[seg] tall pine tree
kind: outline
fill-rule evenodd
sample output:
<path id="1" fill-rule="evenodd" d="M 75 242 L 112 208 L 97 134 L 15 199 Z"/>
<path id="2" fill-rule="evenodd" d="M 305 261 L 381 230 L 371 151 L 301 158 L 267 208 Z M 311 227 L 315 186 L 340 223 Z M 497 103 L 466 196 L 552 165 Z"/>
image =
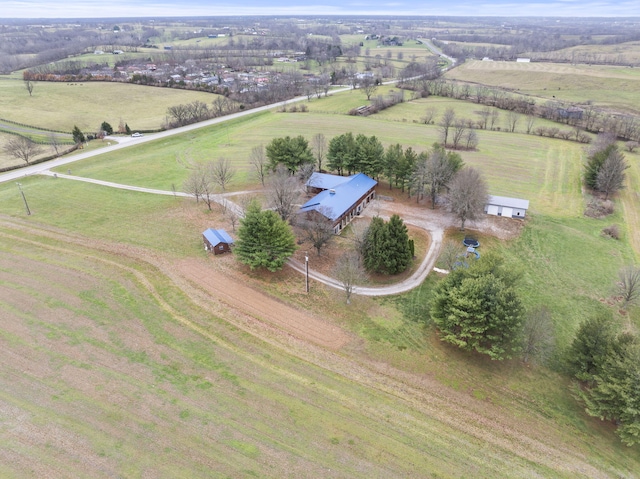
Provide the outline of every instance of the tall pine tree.
<path id="1" fill-rule="evenodd" d="M 263 267 L 273 272 L 281 269 L 296 249 L 295 237 L 289 224 L 281 218 L 274 210 L 261 210 L 260 205 L 254 201 L 248 206 L 244 217 L 240 222 L 237 245 L 234 252 L 242 263 L 249 265 L 251 269 Z"/>

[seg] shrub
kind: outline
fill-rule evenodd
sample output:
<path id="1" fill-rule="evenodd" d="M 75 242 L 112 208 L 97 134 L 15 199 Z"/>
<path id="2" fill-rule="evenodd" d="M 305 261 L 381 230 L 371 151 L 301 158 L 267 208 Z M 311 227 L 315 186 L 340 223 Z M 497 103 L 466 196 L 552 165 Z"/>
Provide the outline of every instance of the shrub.
<path id="1" fill-rule="evenodd" d="M 621 239 L 620 238 L 620 230 L 618 224 L 614 224 L 608 227 L 607 227 L 602 230 L 602 235 L 607 236 L 617 240 Z"/>
<path id="2" fill-rule="evenodd" d="M 584 213 L 585 216 L 593 218 L 602 218 L 612 214 L 614 211 L 614 203 L 609 200 L 602 200 L 595 198 L 589 202 Z"/>

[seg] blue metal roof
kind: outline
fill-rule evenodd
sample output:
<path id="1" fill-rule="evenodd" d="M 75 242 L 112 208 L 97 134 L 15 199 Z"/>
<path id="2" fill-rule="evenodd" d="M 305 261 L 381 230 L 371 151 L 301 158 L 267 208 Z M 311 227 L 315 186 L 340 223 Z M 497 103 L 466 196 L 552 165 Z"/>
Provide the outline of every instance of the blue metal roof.
<path id="1" fill-rule="evenodd" d="M 306 184 L 306 186 L 321 189 L 333 189 L 337 186 L 348 181 L 355 176 L 347 177 L 336 175 L 314 172 L 309 179 Z"/>
<path id="2" fill-rule="evenodd" d="M 301 211 L 317 211 L 329 219 L 335 221 L 348 211 L 372 188 L 378 183 L 375 180 L 362 173 L 358 174 L 346 179 L 347 181 L 341 183 L 332 188 L 321 192 L 308 201 L 301 207 Z"/>
<path id="3" fill-rule="evenodd" d="M 233 240 L 230 236 L 226 231 L 222 229 L 218 230 L 210 228 L 203 232 L 203 235 L 209 242 L 214 247 L 221 243 L 233 244 Z"/>

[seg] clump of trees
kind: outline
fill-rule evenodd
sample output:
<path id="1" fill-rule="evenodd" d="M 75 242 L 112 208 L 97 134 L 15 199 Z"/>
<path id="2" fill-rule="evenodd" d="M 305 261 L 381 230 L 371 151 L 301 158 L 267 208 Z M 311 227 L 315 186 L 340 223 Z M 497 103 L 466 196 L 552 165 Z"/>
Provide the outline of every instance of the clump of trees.
<path id="1" fill-rule="evenodd" d="M 241 220 L 237 233 L 238 238 L 234 252 L 239 261 L 247 265 L 252 269 L 263 268 L 273 272 L 281 269 L 297 248 L 294 234 L 289 224 L 281 218 L 274 210 L 262 210 L 260 206 L 256 201 L 252 201 L 246 208 L 245 215 Z"/>
<path id="2" fill-rule="evenodd" d="M 169 107 L 167 110 L 167 128 L 174 128 L 194 123 L 229 114 L 238 111 L 238 105 L 227 97 L 220 95 L 209 105 L 204 102 L 197 100 L 187 104 L 181 104 Z"/>
<path id="3" fill-rule="evenodd" d="M 350 174 L 357 172 L 362 172 L 377 179 L 384 170 L 384 156 L 385 152 L 384 147 L 375 135 L 368 137 L 362 134 L 354 135 L 350 132 L 333 137 L 329 142 L 327 153 L 327 167 L 341 174 L 345 173 Z"/>
<path id="4" fill-rule="evenodd" d="M 616 143 L 616 137 L 611 134 L 600 134 L 590 150 L 585 169 L 584 179 L 586 186 L 597 192 L 604 194 L 605 201 L 611 195 L 624 188 L 625 175 L 625 171 L 629 166 L 625 159 L 624 155 L 619 149 Z"/>
<path id="5" fill-rule="evenodd" d="M 430 308 L 430 315 L 439 333 L 441 340 L 455 345 L 467 351 L 475 351 L 488 356 L 494 360 L 501 360 L 513 357 L 521 348 L 521 334 L 524 317 L 524 309 L 516 289 L 518 277 L 498 256 L 488 253 L 468 268 L 455 269 L 435 287 Z"/>
<path id="6" fill-rule="evenodd" d="M 601 419 L 615 422 L 618 426 L 616 432 L 623 442 L 629 446 L 640 442 L 640 341 L 635 334 L 623 331 L 621 326 L 608 311 L 604 311 L 583 322 L 579 328 L 568 355 L 572 376 L 581 383 L 574 390 L 575 395 L 585 406 L 585 411 L 590 415 Z"/>
<path id="7" fill-rule="evenodd" d="M 393 215 L 388 222 L 377 216 L 373 218 L 367 232 L 362 250 L 364 266 L 368 271 L 385 274 L 397 274 L 406 270 L 413 257 L 413 253 L 406 226 L 401 218 L 397 215 Z"/>

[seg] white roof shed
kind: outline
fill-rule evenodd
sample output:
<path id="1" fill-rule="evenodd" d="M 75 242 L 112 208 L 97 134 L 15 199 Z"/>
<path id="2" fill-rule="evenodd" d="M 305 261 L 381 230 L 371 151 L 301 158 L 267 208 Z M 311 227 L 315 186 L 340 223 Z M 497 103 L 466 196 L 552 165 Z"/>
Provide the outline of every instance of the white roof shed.
<path id="1" fill-rule="evenodd" d="M 485 208 L 485 212 L 491 215 L 518 218 L 524 218 L 529 207 L 529 200 L 514 198 L 489 195 L 488 202 Z"/>

